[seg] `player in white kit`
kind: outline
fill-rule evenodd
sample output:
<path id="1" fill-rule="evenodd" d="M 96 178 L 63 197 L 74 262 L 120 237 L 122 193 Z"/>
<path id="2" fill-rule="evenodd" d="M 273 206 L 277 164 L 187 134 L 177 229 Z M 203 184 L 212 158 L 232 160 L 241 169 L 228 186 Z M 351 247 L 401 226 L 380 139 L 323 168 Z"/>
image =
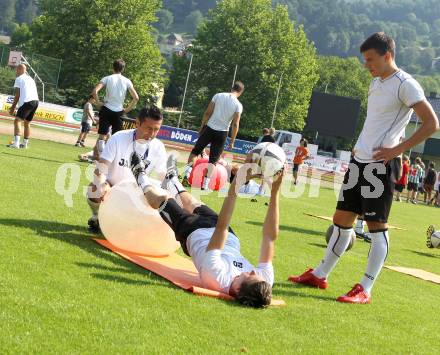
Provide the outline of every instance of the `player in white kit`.
<path id="1" fill-rule="evenodd" d="M 301 275 L 288 278 L 293 282 L 324 289 L 328 287 L 327 278 L 350 243 L 353 223 L 358 215 L 363 215 L 368 226 L 371 243 L 366 273 L 360 282 L 353 287 L 348 293 L 337 298 L 339 302 L 366 304 L 371 302 L 371 290 L 383 266 L 388 253 L 389 245 L 388 227 L 387 222 L 392 203 L 395 183 L 399 180 L 400 164 L 396 158 L 433 134 L 439 127 L 438 118 L 425 97 L 423 90 L 417 81 L 404 71 L 398 68 L 395 62 L 395 40 L 381 32 L 372 35 L 363 43 L 360 49 L 365 61 L 365 66 L 374 78 L 369 89 L 367 115 L 363 128 L 354 149 L 354 155 L 344 179 L 333 220 L 334 229 L 323 260 L 315 269 L 310 269 Z M 406 140 L 399 142 L 414 110 L 423 123 L 416 132 Z"/>
<path id="2" fill-rule="evenodd" d="M 172 228 L 185 253 L 191 257 L 202 281 L 203 287 L 228 294 L 236 298 L 238 302 L 244 305 L 255 307 L 264 307 L 270 304 L 274 279 L 274 273 L 272 263 L 276 241 L 279 231 L 279 190 L 282 180 L 282 173 L 275 177 L 272 186 L 270 202 L 263 227 L 263 235 L 260 252 L 259 264 L 255 267 L 241 254 L 239 240 L 234 232 L 230 227 L 230 223 L 236 202 L 239 186 L 252 176 L 246 176 L 246 166 L 241 167 L 230 187 L 228 194 L 224 201 L 221 211 L 217 214 L 207 206 L 202 204 L 186 191 L 179 181 L 175 163 L 168 164 L 168 171 L 164 186 L 172 196 L 164 195 L 158 192 L 151 184 L 145 172 L 142 160 L 134 154 L 131 163 L 133 173 L 139 185 L 143 190 L 148 202 L 153 208 L 157 208 L 165 222 Z"/>
<path id="3" fill-rule="evenodd" d="M 141 109 L 136 120 L 137 128 L 135 129 L 119 131 L 109 139 L 101 156 L 94 174 L 94 181 L 90 184 L 87 196 L 87 200 L 93 214 L 88 223 L 92 232 L 99 232 L 99 225 L 98 216 L 99 206 L 105 194 L 110 187 L 124 180 L 134 180 L 133 175 L 130 169 L 130 160 L 134 150 L 140 155 L 146 167 L 146 173 L 149 177 L 152 173 L 156 173 L 158 181 L 162 181 L 166 174 L 166 169 L 167 154 L 163 143 L 156 137 L 161 127 L 163 120 L 162 114 L 158 108 L 154 106 L 148 109 L 146 108 Z"/>

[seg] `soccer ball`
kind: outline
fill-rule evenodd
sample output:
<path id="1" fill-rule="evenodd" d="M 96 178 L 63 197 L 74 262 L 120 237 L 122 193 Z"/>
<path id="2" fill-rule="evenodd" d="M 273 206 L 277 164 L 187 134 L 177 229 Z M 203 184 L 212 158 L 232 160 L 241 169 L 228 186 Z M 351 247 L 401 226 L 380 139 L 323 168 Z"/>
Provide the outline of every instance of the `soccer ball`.
<path id="1" fill-rule="evenodd" d="M 435 231 L 435 227 L 431 225 L 428 229 L 427 232 L 427 240 L 426 244 L 428 248 L 440 248 L 440 231 Z"/>
<path id="2" fill-rule="evenodd" d="M 261 168 L 261 172 L 264 178 L 273 177 L 283 169 L 286 161 L 286 155 L 282 148 L 276 144 L 268 142 L 264 142 L 257 145 L 252 149 L 250 153 L 252 162 L 257 164 Z"/>
<path id="3" fill-rule="evenodd" d="M 333 230 L 334 226 L 332 225 L 331 224 L 327 230 L 325 237 L 326 239 L 326 243 L 328 244 L 333 233 Z M 356 235 L 354 231 L 352 231 L 351 238 L 351 240 L 349 244 L 346 249 L 346 251 L 350 250 L 353 246 L 356 240 Z"/>

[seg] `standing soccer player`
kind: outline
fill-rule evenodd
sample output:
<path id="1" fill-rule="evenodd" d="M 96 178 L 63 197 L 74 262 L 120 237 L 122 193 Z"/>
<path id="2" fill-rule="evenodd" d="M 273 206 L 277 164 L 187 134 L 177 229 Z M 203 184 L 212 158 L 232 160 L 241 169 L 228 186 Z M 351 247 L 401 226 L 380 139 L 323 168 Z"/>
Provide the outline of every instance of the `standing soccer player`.
<path id="1" fill-rule="evenodd" d="M 97 106 L 101 108 L 99 114 L 99 125 L 98 132 L 99 136 L 97 144 L 99 153 L 103 152 L 105 145 L 105 137 L 109 132 L 110 126 L 112 129 L 112 133 L 114 134 L 121 130 L 123 126 L 122 116 L 135 108 L 138 101 L 139 101 L 139 97 L 132 83 L 129 79 L 122 75 L 126 64 L 121 58 L 113 62 L 113 74 L 108 76 L 104 77 L 94 89 L 92 93 Z M 124 108 L 124 103 L 127 91 L 131 94 L 132 100 L 127 107 Z M 99 101 L 98 92 L 105 87 L 106 91 L 104 102 Z"/>
<path id="2" fill-rule="evenodd" d="M 244 84 L 238 81 L 234 84 L 231 93 L 219 93 L 214 96 L 205 111 L 200 130 L 200 135 L 196 144 L 190 154 L 187 164 L 185 168 L 183 184 L 189 186 L 188 179 L 190 176 L 192 168 L 197 156 L 201 154 L 205 147 L 211 144 L 210 149 L 209 160 L 210 168 L 217 163 L 223 152 L 231 123 L 232 123 L 232 129 L 231 138 L 228 149 L 233 149 L 235 141 L 239 128 L 240 117 L 243 110 L 243 106 L 238 99 L 244 91 Z M 208 189 L 210 172 L 211 169 L 208 168 L 202 185 L 202 189 Z"/>
<path id="3" fill-rule="evenodd" d="M 371 291 L 388 255 L 389 241 L 387 222 L 393 198 L 394 187 L 400 167 L 395 164 L 395 158 L 426 139 L 439 128 L 438 120 L 419 83 L 408 74 L 398 68 L 395 62 L 395 41 L 382 32 L 371 35 L 363 44 L 360 49 L 365 61 L 365 66 L 374 78 L 369 89 L 367 116 L 362 130 L 354 149 L 354 155 L 344 179 L 335 213 L 333 217 L 334 229 L 323 260 L 316 269 L 310 269 L 301 275 L 288 278 L 293 282 L 324 289 L 328 287 L 327 278 L 345 251 L 351 239 L 352 227 L 357 215 L 363 214 L 368 226 L 372 241 L 366 273 L 360 282 L 353 287 L 348 293 L 337 298 L 339 302 L 364 304 L 371 302 Z M 413 109 L 422 121 L 420 128 L 408 139 L 398 143 L 410 119 Z"/>
<path id="4" fill-rule="evenodd" d="M 18 104 L 16 116 L 14 123 L 14 142 L 7 146 L 11 148 L 28 148 L 28 145 L 31 131 L 30 128 L 30 124 L 38 107 L 39 103 L 37 88 L 34 79 L 28 75 L 26 66 L 23 64 L 19 64 L 16 69 L 16 73 L 17 77 L 14 84 L 15 91 L 15 95 L 12 106 L 10 108 L 9 113 L 13 115 Z M 23 144 L 20 144 L 21 132 L 21 122 L 24 122 L 24 139 Z"/>
<path id="5" fill-rule="evenodd" d="M 296 149 L 295 154 L 293 161 L 293 171 L 294 185 L 298 184 L 297 183 L 298 177 L 298 173 L 301 166 L 308 157 L 309 153 L 309 152 L 307 148 L 308 141 L 304 138 L 303 137 L 300 141 L 300 147 L 299 145 Z"/>

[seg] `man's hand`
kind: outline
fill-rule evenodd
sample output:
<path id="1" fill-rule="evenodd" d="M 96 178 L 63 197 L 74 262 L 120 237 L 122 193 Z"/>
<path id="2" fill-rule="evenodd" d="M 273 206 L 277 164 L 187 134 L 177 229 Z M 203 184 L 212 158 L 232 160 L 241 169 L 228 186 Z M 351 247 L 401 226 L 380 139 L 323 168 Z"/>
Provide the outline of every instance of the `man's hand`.
<path id="1" fill-rule="evenodd" d="M 273 179 L 271 190 L 272 194 L 277 193 L 279 190 L 283 180 L 285 173 L 286 169 L 283 168 L 283 169 L 274 176 Z"/>
<path id="2" fill-rule="evenodd" d="M 385 165 L 386 164 L 391 160 L 403 153 L 400 147 L 396 146 L 392 148 L 386 148 L 382 147 L 380 148 L 376 148 L 374 151 L 373 158 L 376 160 L 383 160 Z"/>
<path id="3" fill-rule="evenodd" d="M 15 110 L 15 106 L 11 106 L 9 110 L 9 114 L 12 116 L 14 116 Z"/>
<path id="4" fill-rule="evenodd" d="M 234 142 L 232 141 L 228 144 L 227 149 L 229 150 L 233 150 L 234 148 Z"/>
<path id="5" fill-rule="evenodd" d="M 104 106 L 104 103 L 101 101 L 96 101 L 95 104 L 96 107 L 100 109 Z"/>

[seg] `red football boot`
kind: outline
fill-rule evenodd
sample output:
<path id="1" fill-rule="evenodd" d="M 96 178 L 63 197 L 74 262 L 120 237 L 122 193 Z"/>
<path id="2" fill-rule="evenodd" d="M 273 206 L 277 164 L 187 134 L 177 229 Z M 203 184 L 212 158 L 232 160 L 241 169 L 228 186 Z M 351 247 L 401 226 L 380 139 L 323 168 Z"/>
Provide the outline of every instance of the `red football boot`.
<path id="1" fill-rule="evenodd" d="M 328 287 L 328 283 L 326 278 L 319 278 L 312 274 L 313 269 L 308 269 L 307 271 L 302 274 L 298 276 L 291 276 L 287 279 L 293 283 L 297 283 L 314 287 L 322 289 L 327 289 Z"/>
<path id="2" fill-rule="evenodd" d="M 347 303 L 364 304 L 370 304 L 371 302 L 371 296 L 367 294 L 364 290 L 363 286 L 360 284 L 356 284 L 348 293 L 337 298 L 338 303 L 339 302 Z"/>

